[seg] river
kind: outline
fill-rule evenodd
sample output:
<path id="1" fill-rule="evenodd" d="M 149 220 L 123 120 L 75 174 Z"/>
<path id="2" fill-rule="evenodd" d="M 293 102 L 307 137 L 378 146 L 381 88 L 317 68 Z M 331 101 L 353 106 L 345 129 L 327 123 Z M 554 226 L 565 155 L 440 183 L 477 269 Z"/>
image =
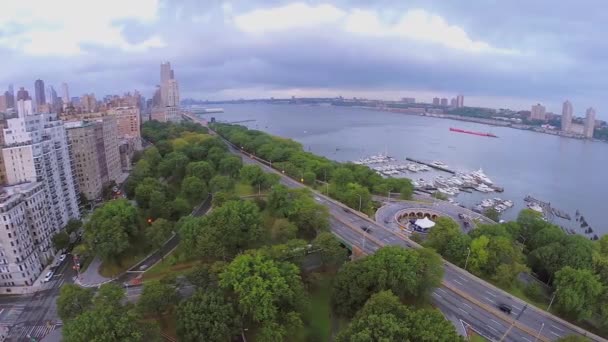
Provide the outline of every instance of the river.
<path id="1" fill-rule="evenodd" d="M 460 193 L 455 200 L 470 207 L 484 198 L 498 197 L 512 200 L 516 205 L 502 214 L 503 220 L 515 219 L 519 211 L 525 207 L 524 197 L 528 194 L 570 214 L 572 221 L 555 218 L 553 222 L 582 233 L 579 223 L 575 222 L 575 210 L 579 210 L 597 235 L 608 233 L 608 225 L 604 225 L 602 212 L 606 207 L 604 195 L 608 193 L 608 183 L 604 180 L 608 163 L 608 144 L 567 138 L 508 128 L 444 119 L 345 107 L 292 105 L 248 104 L 223 105 L 224 113 L 207 114 L 200 116 L 207 119 L 214 117 L 220 121 L 232 122 L 246 120 L 255 120 L 240 124 L 251 128 L 294 139 L 302 144 L 306 150 L 339 161 L 350 161 L 380 153 L 387 153 L 405 162 L 405 156 L 425 161 L 437 160 L 448 164 L 451 169 L 459 171 L 472 171 L 481 168 L 498 185 L 504 187 L 504 193 L 483 194 L 476 192 L 472 194 Z M 493 138 L 450 132 L 449 127 L 492 133 L 500 137 Z M 419 173 L 407 173 L 408 178 L 426 178 L 437 175 Z"/>

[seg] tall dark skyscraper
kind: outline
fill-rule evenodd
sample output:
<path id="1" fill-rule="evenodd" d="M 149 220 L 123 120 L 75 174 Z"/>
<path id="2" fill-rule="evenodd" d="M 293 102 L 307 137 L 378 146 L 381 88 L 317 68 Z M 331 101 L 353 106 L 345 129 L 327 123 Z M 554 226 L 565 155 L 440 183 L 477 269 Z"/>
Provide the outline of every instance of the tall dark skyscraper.
<path id="1" fill-rule="evenodd" d="M 8 90 L 5 94 L 7 97 L 7 107 L 10 108 L 14 108 L 15 106 L 15 101 L 13 85 L 11 84 L 9 84 Z"/>
<path id="2" fill-rule="evenodd" d="M 16 99 L 17 101 L 22 100 L 26 100 L 31 99 L 28 91 L 23 88 L 25 87 L 20 87 L 20 88 L 17 93 L 17 97 Z"/>
<path id="3" fill-rule="evenodd" d="M 34 89 L 35 91 L 35 97 L 36 103 L 37 105 L 41 105 L 46 104 L 45 90 L 44 81 L 40 79 L 39 79 L 35 81 Z"/>

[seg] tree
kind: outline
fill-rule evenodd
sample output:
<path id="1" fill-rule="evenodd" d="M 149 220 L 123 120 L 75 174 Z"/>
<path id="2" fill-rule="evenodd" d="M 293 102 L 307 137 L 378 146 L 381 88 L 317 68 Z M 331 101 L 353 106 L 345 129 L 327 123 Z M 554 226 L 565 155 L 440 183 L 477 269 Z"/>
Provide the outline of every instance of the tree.
<path id="1" fill-rule="evenodd" d="M 346 249 L 343 247 L 341 245 L 334 235 L 328 232 L 321 232 L 312 242 L 313 248 L 320 250 L 319 254 L 324 267 L 332 267 L 336 268 L 342 265 L 346 261 L 348 257 Z"/>
<path id="2" fill-rule="evenodd" d="M 192 162 L 187 165 L 186 172 L 186 176 L 196 177 L 201 180 L 205 182 L 209 182 L 211 178 L 212 178 L 214 174 L 214 170 L 212 165 L 208 162 L 204 161 L 198 161 L 196 162 Z"/>
<path id="3" fill-rule="evenodd" d="M 243 249 L 259 239 L 262 235 L 261 218 L 259 211 L 255 204 L 249 201 L 229 201 L 221 207 L 214 210 L 205 217 L 209 231 L 213 230 L 212 235 L 217 243 L 223 246 L 229 254 L 233 254 Z"/>
<path id="4" fill-rule="evenodd" d="M 349 183 L 343 188 L 338 190 L 340 195 L 337 194 L 337 198 L 342 202 L 352 208 L 359 210 L 364 211 L 370 206 L 371 202 L 371 195 L 368 189 L 356 183 Z"/>
<path id="5" fill-rule="evenodd" d="M 445 217 L 440 217 L 435 220 L 435 225 L 430 231 L 427 239 L 424 245 L 428 247 L 432 248 L 442 255 L 445 255 L 448 248 L 450 242 L 459 237 L 462 233 L 459 225 L 453 220 L 449 218 Z M 466 247 L 465 252 L 466 254 Z"/>
<path id="6" fill-rule="evenodd" d="M 167 199 L 165 193 L 161 191 L 155 190 L 151 192 L 150 197 L 148 214 L 148 218 L 156 219 L 157 218 L 164 218 L 169 217 L 169 209 L 167 203 Z"/>
<path id="7" fill-rule="evenodd" d="M 181 303 L 177 308 L 177 333 L 180 340 L 185 342 L 208 341 L 212 342 L 229 341 L 234 335 L 238 334 L 240 323 L 233 304 L 226 300 L 220 291 L 215 290 L 209 291 L 200 290 L 195 293 L 193 297 Z"/>
<path id="8" fill-rule="evenodd" d="M 70 320 L 64 322 L 64 326 L 62 332 L 64 342 L 79 342 L 83 341 L 100 342 L 139 342 L 143 340 L 150 341 L 146 336 L 146 332 L 149 328 L 143 329 L 138 316 L 133 310 L 125 310 L 121 305 L 113 307 L 111 306 L 105 306 L 97 307 L 92 310 L 86 311 L 80 315 Z"/>
<path id="9" fill-rule="evenodd" d="M 343 167 L 339 167 L 341 168 L 337 168 L 332 172 L 331 177 L 331 182 L 335 184 L 336 186 L 341 187 L 345 186 L 350 183 L 354 182 L 354 178 L 352 172 L 352 171 L 347 168 Z"/>
<path id="10" fill-rule="evenodd" d="M 233 179 L 227 176 L 221 175 L 215 175 L 209 182 L 209 188 L 212 193 L 223 192 L 229 192 L 233 190 L 234 190 L 234 188 L 235 184 Z"/>
<path id="11" fill-rule="evenodd" d="M 317 233 L 328 230 L 329 224 L 329 215 L 327 207 L 326 207 L 315 202 L 311 197 L 308 191 L 297 190 L 292 192 L 295 198 L 293 200 L 288 213 L 288 219 L 298 226 L 300 234 L 306 237 L 314 237 Z"/>
<path id="12" fill-rule="evenodd" d="M 288 313 L 295 312 L 301 307 L 304 296 L 304 292 L 299 273 L 299 269 L 294 265 L 288 262 L 282 262 L 270 259 L 259 253 L 241 254 L 234 259 L 220 276 L 220 286 L 224 289 L 234 293 L 240 312 L 253 321 L 264 324 L 275 323 L 282 325 L 288 322 L 283 321 L 288 316 L 292 322 L 293 318 Z"/>
<path id="13" fill-rule="evenodd" d="M 158 164 L 158 170 L 160 175 L 166 178 L 172 177 L 180 181 L 184 176 L 189 160 L 185 154 L 181 152 L 172 152 L 164 156 L 163 160 Z"/>
<path id="14" fill-rule="evenodd" d="M 175 287 L 169 284 L 163 283 L 156 281 L 150 281 L 152 282 L 145 283 L 140 297 L 137 303 L 138 309 L 143 313 L 153 315 L 159 318 L 165 313 L 170 310 L 177 301 L 178 297 Z"/>
<path id="15" fill-rule="evenodd" d="M 70 238 L 67 232 L 65 231 L 60 231 L 62 232 L 57 233 L 52 236 L 52 240 L 53 246 L 55 250 L 60 250 L 64 249 L 68 247 L 70 243 Z"/>
<path id="16" fill-rule="evenodd" d="M 268 196 L 268 203 L 267 201 L 268 210 L 274 215 L 278 217 L 287 217 L 291 208 L 292 199 L 289 190 L 286 186 L 281 184 L 273 186 Z"/>
<path id="17" fill-rule="evenodd" d="M 61 319 L 65 322 L 74 318 L 89 309 L 92 305 L 92 300 L 94 293 L 91 289 L 81 287 L 74 284 L 65 284 L 61 287 L 59 296 L 57 298 L 57 310 Z"/>
<path id="18" fill-rule="evenodd" d="M 480 236 L 471 241 L 469 259 L 468 268 L 473 272 L 481 272 L 486 266 L 488 262 L 489 256 L 487 249 L 487 247 L 490 241 L 485 235 Z"/>
<path id="19" fill-rule="evenodd" d="M 181 188 L 182 196 L 189 201 L 192 206 L 199 204 L 207 195 L 207 188 L 204 182 L 196 177 L 190 176 L 185 178 L 182 182 Z"/>
<path id="20" fill-rule="evenodd" d="M 84 237 L 86 242 L 91 248 L 91 250 L 105 260 L 116 259 L 122 253 L 130 247 L 130 239 L 134 237 L 138 232 L 137 217 L 137 210 L 124 199 L 109 202 L 94 211 L 89 221 L 85 226 L 85 230 Z"/>
<path id="21" fill-rule="evenodd" d="M 215 208 L 220 207 L 226 203 L 230 201 L 235 201 L 240 200 L 238 196 L 231 192 L 224 192 L 220 191 L 213 194 L 212 202 L 212 206 Z"/>
<path id="22" fill-rule="evenodd" d="M 219 172 L 232 178 L 237 178 L 239 174 L 240 170 L 243 166 L 242 160 L 238 157 L 233 155 L 229 155 L 220 160 L 219 168 Z"/>
<path id="23" fill-rule="evenodd" d="M 196 267 L 186 274 L 186 277 L 191 284 L 195 286 L 199 289 L 204 290 L 217 289 L 219 282 L 219 276 L 223 271 L 227 263 L 221 262 L 216 262 L 210 265 L 208 264 L 201 264 Z"/>
<path id="24" fill-rule="evenodd" d="M 159 164 L 162 159 L 162 157 L 159 151 L 155 146 L 152 146 L 144 150 L 142 159 L 145 160 L 149 163 L 150 167 L 155 168 Z"/>
<path id="25" fill-rule="evenodd" d="M 500 218 L 500 214 L 495 208 L 491 207 L 489 208 L 487 208 L 484 212 L 484 216 L 495 222 L 499 222 Z"/>
<path id="26" fill-rule="evenodd" d="M 448 260 L 453 263 L 461 267 L 465 266 L 467 256 L 469 248 L 471 242 L 471 238 L 467 235 L 463 234 L 459 234 L 449 241 L 445 247 L 442 255 Z"/>
<path id="27" fill-rule="evenodd" d="M 266 177 L 264 172 L 259 166 L 255 165 L 246 165 L 241 168 L 240 173 L 240 177 L 249 184 L 253 186 L 261 186 L 266 181 Z"/>
<path id="28" fill-rule="evenodd" d="M 101 285 L 96 295 L 93 299 L 93 303 L 96 308 L 104 306 L 113 307 L 117 307 L 121 306 L 121 302 L 125 297 L 125 291 L 118 285 L 114 283 L 105 283 L 107 284 Z"/>
<path id="29" fill-rule="evenodd" d="M 167 240 L 171 234 L 173 227 L 172 223 L 164 219 L 160 218 L 153 222 L 151 226 L 147 227 L 145 234 L 145 238 L 147 243 L 151 245 L 155 249 L 160 248 Z"/>
<path id="30" fill-rule="evenodd" d="M 358 341 L 463 341 L 450 322 L 446 320 L 438 310 L 423 309 L 411 311 L 398 300 L 400 299 L 390 291 L 383 291 L 375 294 L 366 302 L 364 306 L 356 315 L 347 328 L 339 333 L 336 339 L 337 342 Z"/>
<path id="31" fill-rule="evenodd" d="M 316 179 L 316 175 L 314 172 L 310 171 L 305 171 L 303 174 L 303 179 L 304 183 L 310 186 L 313 186 L 315 183 Z"/>
<path id="32" fill-rule="evenodd" d="M 296 239 L 297 230 L 298 230 L 297 226 L 290 222 L 286 219 L 276 219 L 273 224 L 270 231 L 271 239 L 276 242 L 285 242 L 292 239 Z"/>
<path id="33" fill-rule="evenodd" d="M 602 285 L 598 277 L 589 270 L 579 270 L 566 266 L 555 274 L 554 286 L 556 287 L 555 300 L 556 306 L 563 312 L 578 320 L 583 320 L 591 317 L 594 308 L 603 290 Z"/>
<path id="34" fill-rule="evenodd" d="M 65 227 L 65 231 L 69 234 L 75 233 L 78 229 L 82 227 L 82 221 L 81 221 L 77 219 L 70 219 L 66 225 Z"/>
<path id="35" fill-rule="evenodd" d="M 188 215 L 192 211 L 192 207 L 187 200 L 181 197 L 178 197 L 169 204 L 170 219 L 174 221 L 178 221 L 182 217 Z"/>
<path id="36" fill-rule="evenodd" d="M 150 199 L 153 192 L 164 192 L 164 188 L 160 182 L 157 179 L 148 177 L 143 179 L 137 186 L 135 189 L 135 199 L 140 207 L 146 209 L 150 207 Z"/>
<path id="37" fill-rule="evenodd" d="M 440 285 L 444 274 L 443 261 L 440 256 L 433 249 L 424 248 L 416 250 L 419 260 L 419 264 L 417 268 L 418 280 L 418 287 L 417 292 L 419 296 L 427 294 Z"/>
<path id="38" fill-rule="evenodd" d="M 563 337 L 556 340 L 556 342 L 589 342 L 590 340 L 580 335 L 569 335 L 564 337 Z"/>

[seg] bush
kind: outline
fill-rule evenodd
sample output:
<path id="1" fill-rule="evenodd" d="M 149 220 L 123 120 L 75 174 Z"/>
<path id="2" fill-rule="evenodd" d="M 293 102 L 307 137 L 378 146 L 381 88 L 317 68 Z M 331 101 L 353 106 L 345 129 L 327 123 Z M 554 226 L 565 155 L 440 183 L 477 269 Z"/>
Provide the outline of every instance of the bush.
<path id="1" fill-rule="evenodd" d="M 543 290 L 540 285 L 534 282 L 529 284 L 524 288 L 524 294 L 531 299 L 535 301 L 542 301 L 546 300 L 544 295 Z"/>

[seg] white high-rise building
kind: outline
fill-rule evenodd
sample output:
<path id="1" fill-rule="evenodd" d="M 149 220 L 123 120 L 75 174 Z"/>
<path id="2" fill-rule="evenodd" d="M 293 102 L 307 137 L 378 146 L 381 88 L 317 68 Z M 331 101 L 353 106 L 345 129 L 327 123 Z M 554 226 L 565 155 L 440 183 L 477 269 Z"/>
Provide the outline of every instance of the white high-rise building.
<path id="1" fill-rule="evenodd" d="M 596 114 L 595 110 L 591 107 L 587 109 L 586 114 L 584 126 L 584 133 L 585 137 L 589 138 L 593 138 L 593 136 L 595 125 L 595 118 Z"/>
<path id="2" fill-rule="evenodd" d="M 456 98 L 456 107 L 460 108 L 464 107 L 464 96 L 462 95 L 458 95 Z"/>
<path id="3" fill-rule="evenodd" d="M 540 120 L 544 121 L 546 118 L 546 108 L 540 104 L 536 104 L 538 105 L 533 105 L 531 108 L 531 114 L 530 119 L 535 120 Z"/>
<path id="4" fill-rule="evenodd" d="M 171 107 L 179 107 L 180 99 L 178 83 L 175 79 L 171 79 L 164 83 L 162 96 L 164 105 Z"/>
<path id="5" fill-rule="evenodd" d="M 51 242 L 51 237 L 58 231 L 58 227 L 52 222 L 52 218 L 44 184 L 40 182 L 28 182 L 16 185 L 3 187 L 0 190 L 0 235 L 0 288 L 4 288 L 4 293 L 20 293 L 26 291 L 19 291 L 19 287 L 31 286 L 43 270 L 43 265 L 53 253 Z"/>
<path id="6" fill-rule="evenodd" d="M 18 100 L 17 103 L 17 108 L 18 116 L 21 117 L 29 116 L 34 114 L 32 101 L 30 100 Z"/>
<path id="7" fill-rule="evenodd" d="M 65 107 L 71 100 L 69 96 L 69 91 L 67 83 L 63 82 L 65 83 L 62 83 L 62 99 Z"/>
<path id="8" fill-rule="evenodd" d="M 39 114 L 9 119 L 7 121 L 7 127 L 3 130 L 5 143 L 2 152 L 6 173 L 7 184 L 11 185 L 26 182 L 42 182 L 45 187 L 45 193 L 51 209 L 50 220 L 59 228 L 65 227 L 69 219 L 80 217 L 77 195 L 78 191 L 73 175 L 73 167 L 66 132 L 62 121 L 57 118 L 56 114 Z"/>
<path id="9" fill-rule="evenodd" d="M 561 130 L 565 132 L 569 132 L 571 129 L 573 113 L 573 107 L 570 101 L 566 100 L 563 104 L 562 110 L 561 121 Z"/>

